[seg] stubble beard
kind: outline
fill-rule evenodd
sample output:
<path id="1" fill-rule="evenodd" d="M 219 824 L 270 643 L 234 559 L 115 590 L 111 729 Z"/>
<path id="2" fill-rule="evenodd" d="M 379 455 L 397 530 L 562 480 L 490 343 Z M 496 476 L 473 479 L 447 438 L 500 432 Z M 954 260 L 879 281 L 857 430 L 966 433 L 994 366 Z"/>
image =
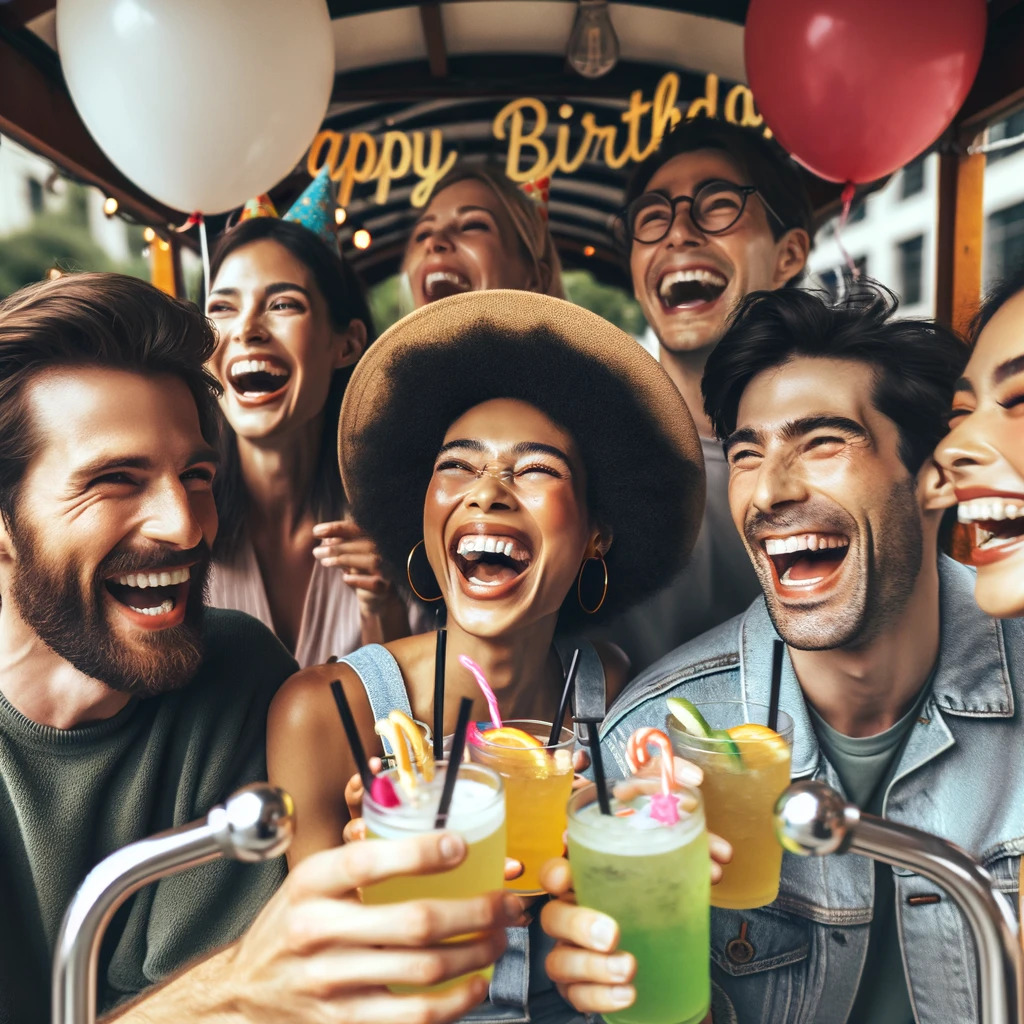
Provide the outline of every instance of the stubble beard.
<path id="1" fill-rule="evenodd" d="M 837 608 L 834 599 L 826 597 L 816 606 L 805 606 L 798 611 L 787 609 L 778 602 L 772 570 L 758 557 L 755 566 L 766 600 L 767 610 L 776 630 L 790 648 L 809 651 L 862 648 L 870 644 L 903 613 L 912 595 L 923 563 L 923 533 L 914 477 L 893 484 L 886 501 L 876 534 L 869 531 L 866 536 L 864 562 L 854 568 L 844 563 L 837 571 L 847 573 L 845 588 L 850 596 Z M 847 558 L 856 557 L 853 534 L 849 534 L 851 543 Z M 848 532 L 849 527 L 840 527 L 841 532 Z"/>

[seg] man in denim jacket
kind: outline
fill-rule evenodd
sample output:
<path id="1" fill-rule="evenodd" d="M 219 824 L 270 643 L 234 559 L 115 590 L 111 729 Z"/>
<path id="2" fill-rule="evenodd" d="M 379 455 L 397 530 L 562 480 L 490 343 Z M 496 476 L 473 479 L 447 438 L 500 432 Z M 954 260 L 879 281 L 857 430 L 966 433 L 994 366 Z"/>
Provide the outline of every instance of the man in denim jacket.
<path id="1" fill-rule="evenodd" d="M 668 655 L 633 683 L 613 707 L 604 725 L 605 745 L 624 773 L 623 742 L 638 726 L 664 726 L 667 698 L 768 700 L 773 642 L 780 635 L 787 643 L 780 704 L 794 718 L 793 778 L 821 778 L 868 811 L 950 839 L 984 862 L 1001 890 L 1015 897 L 1024 830 L 1024 745 L 1017 718 L 1024 678 L 1024 622 L 988 620 L 973 601 L 973 571 L 935 554 L 941 513 L 953 499 L 930 454 L 944 431 L 954 385 L 968 354 L 958 339 L 932 323 L 892 319 L 890 303 L 877 293 L 831 308 L 811 294 L 791 290 L 751 296 L 709 362 L 703 387 L 708 411 L 725 446 L 730 467 L 730 506 L 765 594 L 745 613 Z M 977 1021 L 976 959 L 966 923 L 947 895 L 922 877 L 853 855 L 804 859 L 785 854 L 778 900 L 752 911 L 712 910 L 713 1021 L 813 1024 L 941 1024 Z M 615 939 L 599 941 L 601 917 L 557 900 L 545 912 L 545 926 L 563 943 L 549 958 L 549 972 L 580 1009 L 607 1013 L 631 1000 L 629 957 L 581 955 L 572 944 L 610 953 Z M 566 889 L 569 873 L 563 863 L 547 872 L 551 890 Z"/>

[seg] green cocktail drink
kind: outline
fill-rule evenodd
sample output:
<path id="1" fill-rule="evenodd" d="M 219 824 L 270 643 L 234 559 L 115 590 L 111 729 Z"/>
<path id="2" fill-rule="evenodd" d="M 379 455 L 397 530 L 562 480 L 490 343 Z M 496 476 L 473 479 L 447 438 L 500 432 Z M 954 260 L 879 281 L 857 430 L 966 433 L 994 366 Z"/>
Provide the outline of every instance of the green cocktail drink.
<path id="1" fill-rule="evenodd" d="M 696 790 L 681 787 L 674 795 L 680 799 L 679 822 L 666 826 L 650 818 L 650 799 L 661 791 L 655 780 L 631 780 L 630 786 L 643 791 L 629 800 L 612 799 L 613 815 L 601 815 L 594 784 L 575 793 L 569 804 L 568 846 L 577 902 L 616 919 L 620 930 L 619 949 L 632 953 L 637 963 L 635 1004 L 621 1012 L 603 1015 L 608 1024 L 699 1024 L 710 1009 L 710 951 L 709 920 L 710 863 L 701 796 Z"/>
<path id="2" fill-rule="evenodd" d="M 504 787 L 500 776 L 483 765 L 461 764 L 445 829 L 462 835 L 469 847 L 465 860 L 454 869 L 434 874 L 396 877 L 364 888 L 361 895 L 365 904 L 384 904 L 424 898 L 441 899 L 460 899 L 502 889 L 504 885 L 504 865 L 506 841 Z M 381 806 L 368 794 L 364 795 L 363 810 L 368 842 L 404 838 L 435 830 L 435 818 L 448 766 L 448 762 L 436 762 L 434 779 L 427 783 L 421 779 L 411 792 L 400 786 L 396 768 L 381 773 L 391 780 L 402 803 L 395 807 Z M 396 991 L 423 991 L 412 987 L 393 986 Z M 494 968 L 476 972 L 489 979 Z"/>

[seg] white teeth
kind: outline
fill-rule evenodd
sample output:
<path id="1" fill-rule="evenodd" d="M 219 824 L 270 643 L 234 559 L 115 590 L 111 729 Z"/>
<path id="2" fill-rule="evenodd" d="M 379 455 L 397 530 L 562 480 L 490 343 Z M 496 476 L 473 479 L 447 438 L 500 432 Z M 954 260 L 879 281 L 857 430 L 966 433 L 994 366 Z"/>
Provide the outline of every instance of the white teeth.
<path id="1" fill-rule="evenodd" d="M 697 268 L 670 272 L 663 276 L 659 283 L 659 293 L 662 298 L 667 298 L 669 289 L 674 285 L 678 283 L 698 282 L 713 287 L 725 288 L 729 282 L 724 276 L 717 272 L 702 268 Z"/>
<path id="2" fill-rule="evenodd" d="M 791 570 L 787 570 L 780 578 L 780 583 L 790 588 L 811 587 L 819 583 L 825 577 L 821 576 L 814 578 L 795 580 L 791 579 L 790 574 Z"/>
<path id="3" fill-rule="evenodd" d="M 142 589 L 150 587 L 176 585 L 187 581 L 190 577 L 190 569 L 186 567 L 168 571 L 145 573 L 136 573 L 121 575 L 113 578 L 112 582 L 122 585 Z"/>
<path id="4" fill-rule="evenodd" d="M 460 538 L 455 552 L 462 557 L 476 553 L 495 553 L 521 561 L 529 560 L 529 552 L 517 546 L 514 540 L 498 536 L 492 536 L 477 534 L 470 534 Z"/>
<path id="5" fill-rule="evenodd" d="M 147 608 L 138 608 L 131 605 L 127 605 L 134 611 L 149 616 L 155 616 L 168 613 L 174 608 L 174 599 L 166 599 L 158 606 Z"/>
<path id="6" fill-rule="evenodd" d="M 958 507 L 958 520 L 962 523 L 968 523 L 984 521 L 993 521 L 1014 520 L 1020 517 L 1024 517 L 1024 497 L 1019 502 L 997 497 L 987 497 L 962 503 Z"/>
<path id="7" fill-rule="evenodd" d="M 818 534 L 794 535 L 787 538 L 769 538 L 764 541 L 765 552 L 770 556 L 792 553 L 805 550 L 814 551 L 848 546 L 849 542 L 847 538 L 834 535 Z"/>
<path id="8" fill-rule="evenodd" d="M 446 283 L 465 290 L 470 289 L 470 282 L 462 275 L 454 272 L 446 271 L 435 271 L 427 274 L 424 279 L 424 287 L 426 292 L 430 295 L 436 285 L 442 283 Z"/>
<path id="9" fill-rule="evenodd" d="M 230 378 L 236 378 L 244 374 L 255 373 L 266 373 L 283 378 L 290 376 L 289 372 L 278 365 L 262 359 L 241 359 L 231 365 L 229 372 Z"/>

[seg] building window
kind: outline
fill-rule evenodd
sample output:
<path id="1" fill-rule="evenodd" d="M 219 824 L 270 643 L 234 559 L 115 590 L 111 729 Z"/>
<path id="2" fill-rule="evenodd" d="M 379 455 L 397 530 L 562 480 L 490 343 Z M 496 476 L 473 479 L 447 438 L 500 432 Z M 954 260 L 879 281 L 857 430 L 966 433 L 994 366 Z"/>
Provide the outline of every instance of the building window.
<path id="1" fill-rule="evenodd" d="M 44 204 L 44 191 L 43 186 L 39 181 L 32 177 L 28 177 L 27 182 L 29 206 L 32 212 L 37 215 L 43 212 Z"/>
<path id="2" fill-rule="evenodd" d="M 900 285 L 903 302 L 908 305 L 921 303 L 923 295 L 923 235 L 919 235 L 898 244 L 898 256 L 900 279 Z"/>
<path id="3" fill-rule="evenodd" d="M 988 142 L 990 143 L 1018 137 L 1024 134 L 1024 111 L 1019 111 L 1005 120 L 990 126 L 988 133 Z M 1024 149 L 1024 142 L 1020 142 L 1012 146 L 991 151 L 987 155 L 987 163 L 991 165 Z"/>
<path id="4" fill-rule="evenodd" d="M 990 284 L 1000 280 L 1024 266 L 1024 201 L 989 215 L 986 227 L 988 264 L 988 280 Z"/>
<path id="5" fill-rule="evenodd" d="M 924 191 L 924 158 L 922 157 L 912 162 L 903 169 L 901 191 L 901 198 L 905 199 Z"/>

